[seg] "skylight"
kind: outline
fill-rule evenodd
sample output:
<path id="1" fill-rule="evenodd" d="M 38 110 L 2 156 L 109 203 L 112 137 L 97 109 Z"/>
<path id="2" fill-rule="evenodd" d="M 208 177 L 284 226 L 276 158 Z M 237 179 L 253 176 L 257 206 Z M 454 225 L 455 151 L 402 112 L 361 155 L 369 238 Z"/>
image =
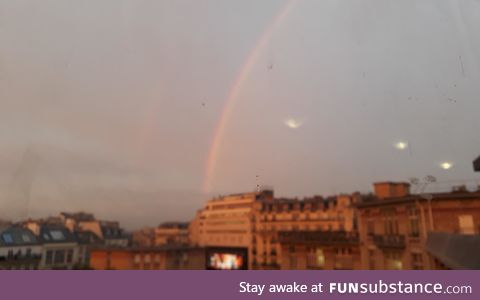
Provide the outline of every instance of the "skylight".
<path id="1" fill-rule="evenodd" d="M 58 230 L 52 230 L 51 229 L 50 234 L 54 241 L 55 240 L 64 240 L 65 238 L 65 237 L 62 231 Z"/>
<path id="2" fill-rule="evenodd" d="M 33 242 L 32 241 L 32 240 L 30 236 L 26 234 L 22 234 L 22 240 L 27 243 Z"/>
<path id="3" fill-rule="evenodd" d="M 3 235 L 3 239 L 5 243 L 9 244 L 13 243 L 13 238 L 11 234 L 10 233 L 6 233 L 4 234 Z"/>

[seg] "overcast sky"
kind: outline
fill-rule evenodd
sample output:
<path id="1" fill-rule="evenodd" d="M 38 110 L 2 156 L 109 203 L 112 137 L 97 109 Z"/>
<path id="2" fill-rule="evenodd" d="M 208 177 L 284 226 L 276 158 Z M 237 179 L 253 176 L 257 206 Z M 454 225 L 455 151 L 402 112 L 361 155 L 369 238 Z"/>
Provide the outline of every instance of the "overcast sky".
<path id="1" fill-rule="evenodd" d="M 64 210 L 86 210 L 108 219 L 117 219 L 130 228 L 173 220 L 189 220 L 211 195 L 250 191 L 258 184 L 273 186 L 278 196 L 301 196 L 370 190 L 373 181 L 398 180 L 434 175 L 444 186 L 459 180 L 480 181 L 479 175 L 473 172 L 471 162 L 480 152 L 480 2 L 472 0 L 376 1 L 296 0 L 287 15 L 273 29 L 241 88 L 224 128 L 209 193 L 202 192 L 208 156 L 216 128 L 231 87 L 259 39 L 288 2 L 273 0 L 214 1 L 106 0 L 99 1 L 49 0 L 0 0 L 0 207 L 0 217 L 11 219 L 44 216 Z M 393 147 L 398 141 L 409 145 L 403 151 Z M 441 168 L 443 161 L 453 164 L 449 171 Z"/>

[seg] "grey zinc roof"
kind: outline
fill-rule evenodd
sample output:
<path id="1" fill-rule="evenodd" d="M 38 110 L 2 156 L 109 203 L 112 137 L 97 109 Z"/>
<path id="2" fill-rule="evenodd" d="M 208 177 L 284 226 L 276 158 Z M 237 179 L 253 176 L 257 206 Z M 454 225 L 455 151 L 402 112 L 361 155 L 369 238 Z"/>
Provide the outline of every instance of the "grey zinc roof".
<path id="1" fill-rule="evenodd" d="M 470 235 L 454 234 L 435 232 L 430 232 L 428 236 L 426 247 L 429 252 L 446 266 L 452 269 L 480 269 L 480 256 L 478 255 L 480 252 L 480 235 Z"/>
<path id="2" fill-rule="evenodd" d="M 43 225 L 40 230 L 40 232 L 39 237 L 42 243 L 69 243 L 76 242 L 76 239 L 74 235 L 66 228 L 62 226 Z"/>
<path id="3" fill-rule="evenodd" d="M 34 245 L 39 244 L 37 237 L 29 230 L 25 228 L 18 226 L 13 226 L 0 230 L 0 246 L 15 246 Z"/>

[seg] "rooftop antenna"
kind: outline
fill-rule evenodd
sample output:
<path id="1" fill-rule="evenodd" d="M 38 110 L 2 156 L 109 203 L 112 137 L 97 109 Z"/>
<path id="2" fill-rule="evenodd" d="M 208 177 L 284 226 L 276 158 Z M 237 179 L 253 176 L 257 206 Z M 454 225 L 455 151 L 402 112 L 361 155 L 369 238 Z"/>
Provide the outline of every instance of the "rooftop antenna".
<path id="1" fill-rule="evenodd" d="M 260 193 L 261 188 L 259 182 L 259 175 L 256 175 L 256 192 L 259 193 Z"/>

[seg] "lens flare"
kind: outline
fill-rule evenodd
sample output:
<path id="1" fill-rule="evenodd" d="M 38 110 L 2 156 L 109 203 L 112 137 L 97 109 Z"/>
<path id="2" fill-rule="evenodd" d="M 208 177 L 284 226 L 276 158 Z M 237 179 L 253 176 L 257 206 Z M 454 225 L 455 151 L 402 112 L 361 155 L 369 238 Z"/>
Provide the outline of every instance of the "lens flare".
<path id="1" fill-rule="evenodd" d="M 408 148 L 408 143 L 406 142 L 401 141 L 396 143 L 395 142 L 394 147 L 399 150 L 404 150 Z"/>
<path id="2" fill-rule="evenodd" d="M 453 163 L 445 161 L 446 162 L 442 162 L 440 165 L 441 168 L 445 170 L 448 170 L 452 168 L 453 167 Z"/>
<path id="3" fill-rule="evenodd" d="M 290 119 L 285 120 L 285 122 L 284 122 L 286 126 L 292 129 L 296 129 L 302 126 L 304 124 L 300 121 L 296 120 L 292 118 L 288 118 Z"/>

